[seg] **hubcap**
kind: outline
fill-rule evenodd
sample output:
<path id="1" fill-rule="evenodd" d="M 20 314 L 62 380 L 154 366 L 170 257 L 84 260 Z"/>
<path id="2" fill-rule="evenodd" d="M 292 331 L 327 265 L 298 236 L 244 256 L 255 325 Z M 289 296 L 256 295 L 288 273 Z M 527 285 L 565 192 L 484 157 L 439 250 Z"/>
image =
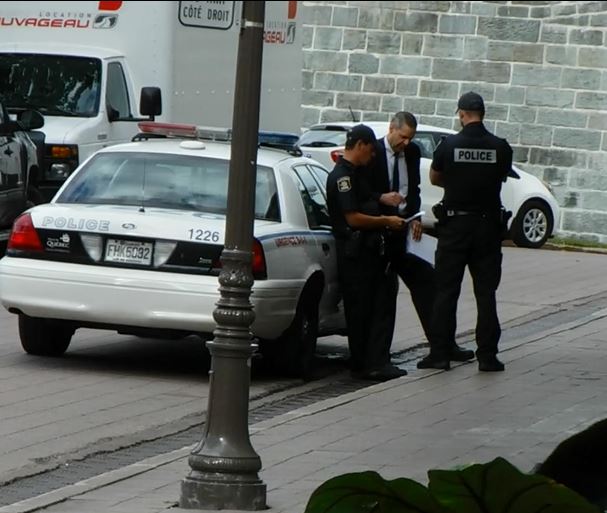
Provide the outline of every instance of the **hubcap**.
<path id="1" fill-rule="evenodd" d="M 546 235 L 548 228 L 548 221 L 546 216 L 541 209 L 534 208 L 529 210 L 525 215 L 523 221 L 523 231 L 526 239 L 531 242 L 534 243 L 540 242 Z"/>

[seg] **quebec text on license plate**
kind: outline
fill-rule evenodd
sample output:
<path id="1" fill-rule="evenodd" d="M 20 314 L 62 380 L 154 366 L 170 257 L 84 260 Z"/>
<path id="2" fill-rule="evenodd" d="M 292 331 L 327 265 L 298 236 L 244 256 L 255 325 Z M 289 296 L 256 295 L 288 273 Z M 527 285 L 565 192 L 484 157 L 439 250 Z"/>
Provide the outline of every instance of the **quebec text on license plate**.
<path id="1" fill-rule="evenodd" d="M 106 245 L 105 262 L 114 262 L 143 265 L 150 265 L 152 256 L 152 243 L 148 242 L 131 241 L 115 239 L 108 239 Z"/>

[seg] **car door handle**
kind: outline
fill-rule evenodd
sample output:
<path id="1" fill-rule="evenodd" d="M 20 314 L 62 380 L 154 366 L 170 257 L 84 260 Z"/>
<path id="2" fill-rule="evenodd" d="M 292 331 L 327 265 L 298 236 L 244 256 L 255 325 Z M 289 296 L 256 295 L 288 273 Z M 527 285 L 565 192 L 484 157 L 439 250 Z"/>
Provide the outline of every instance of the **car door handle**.
<path id="1" fill-rule="evenodd" d="M 327 243 L 322 243 L 322 245 L 321 246 L 324 253 L 327 254 L 330 252 L 330 245 Z"/>

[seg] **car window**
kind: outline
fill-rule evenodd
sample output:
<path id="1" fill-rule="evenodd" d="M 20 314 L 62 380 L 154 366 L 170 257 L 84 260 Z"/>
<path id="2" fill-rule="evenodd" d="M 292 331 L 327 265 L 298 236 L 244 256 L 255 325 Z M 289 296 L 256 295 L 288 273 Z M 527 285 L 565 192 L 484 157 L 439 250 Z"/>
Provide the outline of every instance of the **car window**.
<path id="1" fill-rule="evenodd" d="M 57 199 L 57 203 L 101 204 L 152 207 L 225 214 L 227 210 L 228 171 L 229 161 L 203 157 L 123 152 L 97 154 L 81 169 Z M 255 195 L 255 218 L 280 221 L 279 201 L 273 169 L 258 165 Z"/>
<path id="2" fill-rule="evenodd" d="M 342 128 L 338 128 L 334 129 L 312 129 L 304 133 L 300 138 L 297 144 L 299 146 L 322 147 L 331 147 L 344 146 L 346 141 L 347 130 Z"/>
<path id="3" fill-rule="evenodd" d="M 106 99 L 109 105 L 118 112 L 120 118 L 127 118 L 132 116 L 130 106 L 128 91 L 124 74 L 122 67 L 120 63 L 112 62 L 108 64 L 108 79 L 107 84 Z"/>
<path id="4" fill-rule="evenodd" d="M 421 132 L 423 133 L 416 133 L 416 134 L 413 140 L 419 147 L 423 158 L 432 158 L 435 147 L 435 142 L 432 134 Z"/>
<path id="5" fill-rule="evenodd" d="M 308 165 L 308 166 L 312 173 L 314 177 L 320 185 L 324 196 L 326 197 L 326 185 L 329 172 L 325 169 L 321 167 L 313 165 Z"/>
<path id="6" fill-rule="evenodd" d="M 308 221 L 309 227 L 313 229 L 330 226 L 328 211 L 324 194 L 316 180 L 306 166 L 296 166 L 295 172 L 298 179 L 297 181 Z"/>

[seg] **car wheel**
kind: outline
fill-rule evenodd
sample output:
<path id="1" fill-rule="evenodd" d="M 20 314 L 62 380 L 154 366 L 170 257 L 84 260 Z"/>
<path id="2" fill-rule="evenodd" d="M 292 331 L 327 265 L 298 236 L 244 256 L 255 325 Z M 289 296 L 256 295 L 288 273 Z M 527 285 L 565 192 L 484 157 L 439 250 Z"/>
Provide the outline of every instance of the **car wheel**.
<path id="1" fill-rule="evenodd" d="M 281 337 L 272 341 L 260 341 L 260 347 L 262 354 L 272 369 L 289 377 L 295 377 L 307 379 L 311 376 L 318 335 L 318 297 L 310 292 L 301 296 L 296 311 L 295 316 L 290 326 Z"/>
<path id="2" fill-rule="evenodd" d="M 547 204 L 540 200 L 533 199 L 526 202 L 521 207 L 512 223 L 510 233 L 513 241 L 518 247 L 539 248 L 545 243 L 552 232 L 554 219 L 551 210 Z"/>
<path id="3" fill-rule="evenodd" d="M 59 321 L 55 321 L 27 316 L 23 314 L 19 314 L 19 333 L 22 346 L 25 351 L 29 354 L 41 356 L 61 356 L 68 348 L 75 330 L 70 326 Z"/>

